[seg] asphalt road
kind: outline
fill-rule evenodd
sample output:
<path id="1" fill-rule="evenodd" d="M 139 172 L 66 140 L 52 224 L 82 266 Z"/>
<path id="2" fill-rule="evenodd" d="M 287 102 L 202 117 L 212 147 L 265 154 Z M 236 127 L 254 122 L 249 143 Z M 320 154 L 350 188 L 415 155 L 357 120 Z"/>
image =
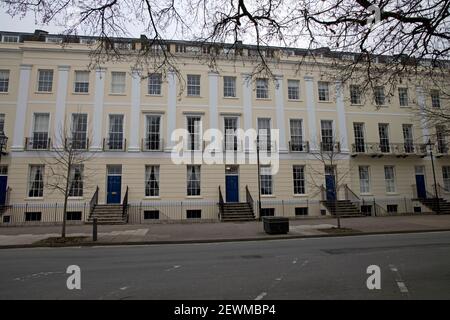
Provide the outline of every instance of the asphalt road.
<path id="1" fill-rule="evenodd" d="M 247 299 L 251 300 L 282 299 L 450 299 L 450 232 L 364 236 L 227 243 L 73 248 L 11 249 L 0 250 L 0 299 Z M 81 290 L 68 290 L 66 285 L 68 265 L 78 265 L 81 269 Z M 366 281 L 369 276 L 366 272 L 368 265 L 378 265 L 381 270 L 381 290 L 367 290 Z"/>

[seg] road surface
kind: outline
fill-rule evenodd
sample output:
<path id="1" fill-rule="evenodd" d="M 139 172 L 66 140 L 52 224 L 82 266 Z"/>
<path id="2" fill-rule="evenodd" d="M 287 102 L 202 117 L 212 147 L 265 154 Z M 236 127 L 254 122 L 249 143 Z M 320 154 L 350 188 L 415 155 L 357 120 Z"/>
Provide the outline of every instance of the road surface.
<path id="1" fill-rule="evenodd" d="M 264 241 L 200 244 L 60 248 L 8 249 L 0 250 L 0 299 L 244 299 L 248 300 L 285 299 L 450 299 L 450 232 L 423 233 Z M 66 272 L 69 265 L 78 265 L 81 271 L 81 290 L 68 290 L 66 283 L 69 276 Z M 369 276 L 366 271 L 369 265 L 378 265 L 381 271 L 381 289 L 368 290 L 366 281 Z"/>

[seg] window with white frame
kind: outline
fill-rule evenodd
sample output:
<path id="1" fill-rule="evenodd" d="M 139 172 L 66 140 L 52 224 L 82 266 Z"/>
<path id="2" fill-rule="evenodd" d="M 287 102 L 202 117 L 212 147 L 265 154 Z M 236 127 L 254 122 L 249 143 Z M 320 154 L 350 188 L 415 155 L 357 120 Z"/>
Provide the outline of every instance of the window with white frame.
<path id="1" fill-rule="evenodd" d="M 408 106 L 409 104 L 408 92 L 408 88 L 406 88 L 400 87 L 402 88 L 398 88 L 399 102 L 400 106 L 403 107 Z"/>
<path id="2" fill-rule="evenodd" d="M 124 116 L 119 114 L 112 114 L 110 115 L 109 116 L 109 128 L 107 145 L 109 150 L 122 150 L 123 148 L 123 144 L 124 140 L 123 135 L 123 122 Z"/>
<path id="3" fill-rule="evenodd" d="M 380 147 L 380 151 L 384 153 L 389 153 L 390 151 L 389 131 L 389 126 L 388 124 L 380 123 L 379 126 L 379 131 Z"/>
<path id="4" fill-rule="evenodd" d="M 264 165 L 260 167 L 260 173 L 261 195 L 272 195 L 273 191 L 273 185 L 271 169 L 270 164 L 269 166 L 265 165 Z"/>
<path id="5" fill-rule="evenodd" d="M 62 43 L 63 40 L 62 37 L 49 36 L 47 37 L 46 38 L 46 42 L 49 43 Z"/>
<path id="6" fill-rule="evenodd" d="M 187 150 L 201 150 L 202 127 L 202 123 L 201 116 L 187 116 L 186 118 L 187 122 L 188 140 L 188 146 Z"/>
<path id="7" fill-rule="evenodd" d="M 304 166 L 302 165 L 294 165 L 293 168 L 293 178 L 294 190 L 294 194 L 305 194 L 305 177 Z"/>
<path id="8" fill-rule="evenodd" d="M 318 84 L 318 91 L 319 101 L 328 101 L 330 100 L 329 91 L 329 82 L 319 81 Z"/>
<path id="9" fill-rule="evenodd" d="M 28 186 L 28 197 L 32 198 L 39 197 L 43 197 L 44 183 L 44 165 L 30 165 L 29 169 Z"/>
<path id="10" fill-rule="evenodd" d="M 430 94 L 431 96 L 432 107 L 435 108 L 440 108 L 441 104 L 440 103 L 440 95 L 439 90 L 431 90 Z"/>
<path id="11" fill-rule="evenodd" d="M 153 73 L 148 76 L 148 94 L 151 95 L 161 95 L 162 75 L 159 73 Z"/>
<path id="12" fill-rule="evenodd" d="M 321 120 L 321 130 L 322 144 L 321 149 L 322 151 L 331 152 L 333 151 L 333 121 L 331 120 Z"/>
<path id="13" fill-rule="evenodd" d="M 49 130 L 49 119 L 50 115 L 47 113 L 36 113 L 34 115 L 33 134 L 31 143 L 32 149 L 36 150 L 43 149 L 47 149 L 49 146 L 48 142 L 49 136 L 48 132 Z"/>
<path id="14" fill-rule="evenodd" d="M 359 166 L 359 173 L 360 189 L 360 193 L 369 193 L 370 191 L 370 182 L 369 167 L 367 166 Z"/>
<path id="15" fill-rule="evenodd" d="M 8 92 L 9 88 L 9 81 L 10 71 L 8 70 L 0 70 L 0 92 Z"/>
<path id="16" fill-rule="evenodd" d="M 446 130 L 444 126 L 440 125 L 438 126 L 436 126 L 436 136 L 438 153 L 443 153 L 443 154 L 447 153 L 448 149 L 446 141 L 446 136 L 445 134 Z"/>
<path id="17" fill-rule="evenodd" d="M 410 124 L 402 124 L 402 128 L 404 141 L 404 149 L 406 153 L 410 153 L 414 152 L 414 142 L 412 129 L 412 125 Z"/>
<path id="18" fill-rule="evenodd" d="M 350 92 L 351 104 L 355 105 L 359 105 L 363 103 L 362 102 L 361 95 L 362 97 L 361 89 L 359 85 L 350 85 Z"/>
<path id="19" fill-rule="evenodd" d="M 82 197 L 83 195 L 83 175 L 84 167 L 81 163 L 80 165 L 73 165 L 70 172 L 69 187 L 69 196 L 72 197 Z"/>
<path id="20" fill-rule="evenodd" d="M 38 70 L 38 92 L 51 92 L 52 90 L 53 76 L 53 70 Z"/>
<path id="21" fill-rule="evenodd" d="M 266 151 L 270 151 L 271 149 L 271 119 L 269 118 L 258 118 L 257 120 L 258 128 L 258 132 L 259 146 L 260 150 Z"/>
<path id="22" fill-rule="evenodd" d="M 146 150 L 153 151 L 158 151 L 162 149 L 161 134 L 161 115 L 146 115 L 146 131 L 145 146 Z"/>
<path id="23" fill-rule="evenodd" d="M 131 50 L 132 48 L 132 44 L 129 42 L 115 42 L 114 44 L 114 48 L 117 50 Z"/>
<path id="24" fill-rule="evenodd" d="M 19 41 L 19 36 L 15 35 L 2 35 L 2 42 L 9 43 L 18 43 Z"/>
<path id="25" fill-rule="evenodd" d="M 88 93 L 89 91 L 89 72 L 87 71 L 75 71 L 75 75 L 74 92 L 79 93 Z"/>
<path id="26" fill-rule="evenodd" d="M 74 149 L 78 149 L 82 150 L 87 148 L 88 141 L 87 140 L 87 114 L 77 113 L 76 114 L 72 114 L 72 148 Z"/>
<path id="27" fill-rule="evenodd" d="M 200 165 L 188 165 L 187 168 L 187 195 L 190 196 L 199 196 L 201 193 L 201 178 L 200 173 L 201 175 L 200 169 L 201 169 Z"/>
<path id="28" fill-rule="evenodd" d="M 236 151 L 237 149 L 237 138 L 236 131 L 238 128 L 238 118 L 236 117 L 224 117 L 225 142 L 225 150 L 229 150 Z"/>
<path id="29" fill-rule="evenodd" d="M 121 94 L 125 93 L 126 81 L 126 73 L 124 72 L 111 72 L 111 93 L 116 94 Z"/>
<path id="30" fill-rule="evenodd" d="M 355 152 L 365 152 L 365 148 L 364 123 L 354 123 L 353 126 L 354 130 L 355 146 Z"/>
<path id="31" fill-rule="evenodd" d="M 392 193 L 396 191 L 395 178 L 395 173 L 394 166 L 385 166 L 384 169 L 385 180 L 386 190 L 387 193 Z"/>
<path id="32" fill-rule="evenodd" d="M 200 96 L 200 75 L 196 75 L 188 74 L 187 77 L 187 95 L 190 96 Z"/>
<path id="33" fill-rule="evenodd" d="M 446 192 L 450 192 L 450 166 L 443 166 L 442 169 L 443 179 L 444 189 Z"/>
<path id="34" fill-rule="evenodd" d="M 288 80 L 288 99 L 291 100 L 299 100 L 300 98 L 300 81 L 298 80 Z"/>
<path id="35" fill-rule="evenodd" d="M 375 104 L 379 106 L 384 105 L 385 105 L 385 96 L 384 87 L 382 86 L 378 86 L 374 88 L 374 96 Z"/>
<path id="36" fill-rule="evenodd" d="M 145 179 L 145 196 L 148 197 L 158 197 L 159 195 L 159 173 L 160 169 L 159 165 L 148 165 L 146 166 Z"/>
<path id="37" fill-rule="evenodd" d="M 268 99 L 269 96 L 268 91 L 268 79 L 261 78 L 257 78 L 259 79 L 256 79 L 256 98 L 259 99 Z"/>
<path id="38" fill-rule="evenodd" d="M 4 135 L 4 130 L 5 118 L 5 114 L 1 113 L 0 114 L 0 135 Z"/>
<path id="39" fill-rule="evenodd" d="M 224 84 L 223 91 L 224 97 L 236 97 L 236 77 L 228 76 L 224 76 L 223 78 Z"/>
<path id="40" fill-rule="evenodd" d="M 303 140 L 302 123 L 302 119 L 290 119 L 290 135 L 291 133 L 290 150 L 293 151 L 305 151 L 304 149 Z"/>

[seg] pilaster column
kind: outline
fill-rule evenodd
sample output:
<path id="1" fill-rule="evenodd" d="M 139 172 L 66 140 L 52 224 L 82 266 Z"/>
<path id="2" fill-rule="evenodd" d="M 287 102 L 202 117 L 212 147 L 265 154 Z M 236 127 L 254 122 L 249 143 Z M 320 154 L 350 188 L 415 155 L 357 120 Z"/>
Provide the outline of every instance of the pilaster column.
<path id="1" fill-rule="evenodd" d="M 339 132 L 340 140 L 338 141 L 341 145 L 341 153 L 349 153 L 348 139 L 348 135 L 346 121 L 345 108 L 344 101 L 343 86 L 341 81 L 335 81 L 336 89 L 336 103 L 338 120 Z M 336 137 L 337 139 L 337 134 Z"/>
<path id="2" fill-rule="evenodd" d="M 132 76 L 131 95 L 131 108 L 130 131 L 130 142 L 128 148 L 128 152 L 140 152 L 139 135 L 139 130 L 140 126 L 139 123 L 140 113 L 141 83 L 140 74 L 140 70 L 133 68 L 131 78 Z"/>
<path id="3" fill-rule="evenodd" d="M 175 71 L 171 70 L 168 73 L 168 103 L 167 101 L 168 106 L 167 111 L 167 135 L 166 140 L 167 140 L 165 152 L 170 152 L 175 144 L 171 139 L 172 132 L 176 131 L 176 101 L 177 93 L 176 76 Z"/>
<path id="4" fill-rule="evenodd" d="M 422 132 L 422 137 L 423 143 L 427 143 L 428 141 L 429 136 L 429 132 L 426 121 L 425 108 L 425 100 L 424 91 L 423 87 L 417 86 L 416 89 L 417 101 L 420 111 L 421 118 L 420 120 Z"/>
<path id="5" fill-rule="evenodd" d="M 30 82 L 30 77 L 31 73 L 32 65 L 28 64 L 21 64 L 20 67 L 19 83 L 17 103 L 14 130 L 13 143 L 10 151 L 24 151 L 24 139 L 25 121 L 27 113 L 28 97 Z"/>
<path id="6" fill-rule="evenodd" d="M 276 113 L 276 119 L 277 125 L 279 132 L 279 152 L 283 153 L 287 153 L 286 138 L 286 129 L 284 107 L 283 83 L 283 75 L 279 75 L 275 77 L 275 91 Z"/>
<path id="7" fill-rule="evenodd" d="M 218 82 L 219 74 L 216 72 L 210 72 L 208 73 L 209 85 L 209 91 L 210 123 L 209 128 L 214 129 L 219 129 L 218 124 Z"/>
<path id="8" fill-rule="evenodd" d="M 106 68 L 97 68 L 95 72 L 95 85 L 94 104 L 93 121 L 93 125 L 92 129 L 93 131 L 93 139 L 90 150 L 93 151 L 102 151 L 102 132 L 103 108 L 104 94 L 105 78 Z"/>
<path id="9" fill-rule="evenodd" d="M 244 127 L 245 132 L 246 130 L 253 129 L 252 108 L 252 100 L 251 75 L 249 74 L 242 74 L 243 82 L 243 107 Z M 245 151 L 249 151 L 250 150 L 250 146 L 246 144 L 245 140 L 244 142 L 244 147 Z"/>
<path id="10" fill-rule="evenodd" d="M 313 151 L 318 151 L 318 145 L 317 126 L 316 117 L 315 104 L 314 85 L 313 80 L 314 80 L 312 76 L 304 76 L 306 91 L 306 103 L 308 119 L 309 134 L 310 150 Z"/>
<path id="11" fill-rule="evenodd" d="M 56 95 L 56 104 L 54 128 L 54 147 L 58 149 L 63 147 L 63 139 L 65 135 L 65 129 L 64 125 L 65 121 L 66 101 L 68 86 L 68 82 L 70 66 L 62 65 L 58 67 L 58 79 Z"/>

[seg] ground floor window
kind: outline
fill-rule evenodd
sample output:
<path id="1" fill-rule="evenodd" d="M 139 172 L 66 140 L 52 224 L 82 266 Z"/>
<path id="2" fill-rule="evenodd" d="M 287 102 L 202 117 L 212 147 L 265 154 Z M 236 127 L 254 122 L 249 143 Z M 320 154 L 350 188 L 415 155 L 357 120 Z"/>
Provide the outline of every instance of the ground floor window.
<path id="1" fill-rule="evenodd" d="M 76 165 L 71 168 L 70 177 L 70 183 L 69 196 L 72 197 L 82 197 L 83 195 L 83 165 Z"/>
<path id="2" fill-rule="evenodd" d="M 201 210 L 187 210 L 186 213 L 187 215 L 187 219 L 200 219 L 201 217 Z"/>
<path id="3" fill-rule="evenodd" d="M 444 166 L 442 167 L 443 179 L 444 187 L 445 191 L 450 192 L 450 166 Z"/>
<path id="4" fill-rule="evenodd" d="M 200 195 L 201 190 L 200 165 L 188 165 L 187 168 L 187 195 L 190 196 L 196 196 Z"/>
<path id="5" fill-rule="evenodd" d="M 260 170 L 260 174 L 261 194 L 264 195 L 272 195 L 273 191 L 272 184 L 272 180 L 271 167 L 269 166 L 261 166 Z"/>
<path id="6" fill-rule="evenodd" d="M 360 190 L 360 193 L 369 193 L 370 191 L 370 184 L 369 167 L 367 166 L 360 166 L 359 169 Z"/>
<path id="7" fill-rule="evenodd" d="M 295 165 L 297 166 L 293 166 L 293 176 L 294 190 L 294 194 L 305 194 L 305 183 L 304 166 L 299 166 Z"/>
<path id="8" fill-rule="evenodd" d="M 361 209 L 360 209 L 362 214 L 367 215 L 371 215 L 372 213 L 372 206 L 370 205 L 361 205 Z"/>
<path id="9" fill-rule="evenodd" d="M 145 181 L 145 196 L 148 197 L 152 197 L 159 196 L 159 166 L 151 165 L 150 166 L 146 166 Z"/>
<path id="10" fill-rule="evenodd" d="M 30 167 L 28 183 L 28 197 L 43 197 L 44 182 L 43 179 L 44 166 L 42 165 L 31 165 Z"/>

